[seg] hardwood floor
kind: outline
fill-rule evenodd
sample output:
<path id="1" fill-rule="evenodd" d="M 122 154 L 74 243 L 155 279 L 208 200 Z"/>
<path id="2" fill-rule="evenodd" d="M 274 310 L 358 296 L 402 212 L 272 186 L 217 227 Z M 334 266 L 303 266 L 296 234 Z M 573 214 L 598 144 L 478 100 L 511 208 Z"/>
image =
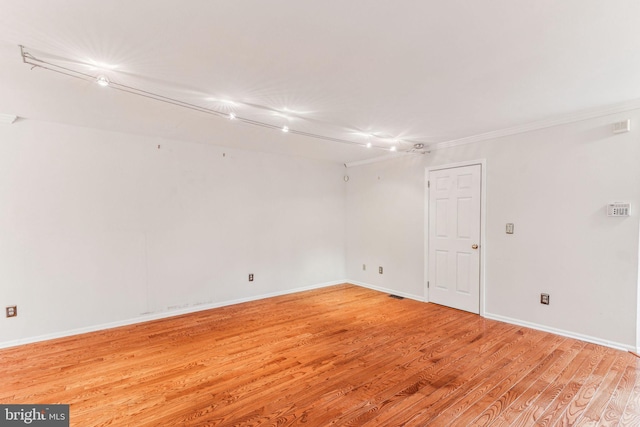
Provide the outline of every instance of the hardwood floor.
<path id="1" fill-rule="evenodd" d="M 390 298 L 386 294 L 350 285 L 341 285 L 73 337 L 0 350 L 0 403 L 70 403 L 71 426 L 231 426 L 235 425 L 384 426 L 465 426 L 640 425 L 640 359 L 629 353 L 491 320 L 437 305 Z"/>

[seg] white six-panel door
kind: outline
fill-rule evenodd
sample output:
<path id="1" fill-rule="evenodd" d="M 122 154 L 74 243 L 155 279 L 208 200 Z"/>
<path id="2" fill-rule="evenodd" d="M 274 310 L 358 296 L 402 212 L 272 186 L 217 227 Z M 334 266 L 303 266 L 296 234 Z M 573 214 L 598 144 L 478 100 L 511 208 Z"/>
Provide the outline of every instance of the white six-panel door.
<path id="1" fill-rule="evenodd" d="M 429 171 L 429 186 L 428 263 L 429 301 L 478 314 L 480 307 L 480 284 L 481 174 L 481 164 Z"/>

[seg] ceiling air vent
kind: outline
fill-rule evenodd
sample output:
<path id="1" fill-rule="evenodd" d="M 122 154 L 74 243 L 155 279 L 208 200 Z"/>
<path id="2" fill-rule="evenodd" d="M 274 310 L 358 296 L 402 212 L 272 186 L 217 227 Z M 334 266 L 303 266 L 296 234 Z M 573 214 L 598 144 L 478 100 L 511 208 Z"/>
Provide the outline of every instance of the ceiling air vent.
<path id="1" fill-rule="evenodd" d="M 619 122 L 613 124 L 613 132 L 614 134 L 625 133 L 630 131 L 630 119 L 629 119 Z"/>

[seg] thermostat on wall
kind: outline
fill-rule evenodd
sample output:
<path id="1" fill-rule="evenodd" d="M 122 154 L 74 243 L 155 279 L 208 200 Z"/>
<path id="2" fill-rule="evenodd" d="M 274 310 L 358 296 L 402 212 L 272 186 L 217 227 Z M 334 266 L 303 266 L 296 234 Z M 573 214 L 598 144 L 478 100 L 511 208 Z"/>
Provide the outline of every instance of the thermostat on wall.
<path id="1" fill-rule="evenodd" d="M 607 205 L 607 216 L 614 217 L 624 217 L 629 216 L 630 207 L 630 203 L 620 202 L 615 202 Z"/>

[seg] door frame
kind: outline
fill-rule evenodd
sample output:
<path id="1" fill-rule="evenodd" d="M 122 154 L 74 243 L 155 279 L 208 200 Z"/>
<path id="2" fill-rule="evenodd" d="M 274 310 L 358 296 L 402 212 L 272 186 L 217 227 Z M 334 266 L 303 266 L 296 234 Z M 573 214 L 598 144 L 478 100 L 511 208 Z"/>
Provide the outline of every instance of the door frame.
<path id="1" fill-rule="evenodd" d="M 430 298 L 428 285 L 429 273 L 429 211 L 430 207 L 429 200 L 430 190 L 428 184 L 430 172 L 440 170 L 476 165 L 481 165 L 481 171 L 480 196 L 481 197 L 480 216 L 480 259 L 479 296 L 480 300 L 479 315 L 484 317 L 485 311 L 485 278 L 487 253 L 486 234 L 486 159 L 480 159 L 467 161 L 426 167 L 425 172 L 424 186 L 425 204 L 424 227 L 424 301 L 430 303 Z"/>

